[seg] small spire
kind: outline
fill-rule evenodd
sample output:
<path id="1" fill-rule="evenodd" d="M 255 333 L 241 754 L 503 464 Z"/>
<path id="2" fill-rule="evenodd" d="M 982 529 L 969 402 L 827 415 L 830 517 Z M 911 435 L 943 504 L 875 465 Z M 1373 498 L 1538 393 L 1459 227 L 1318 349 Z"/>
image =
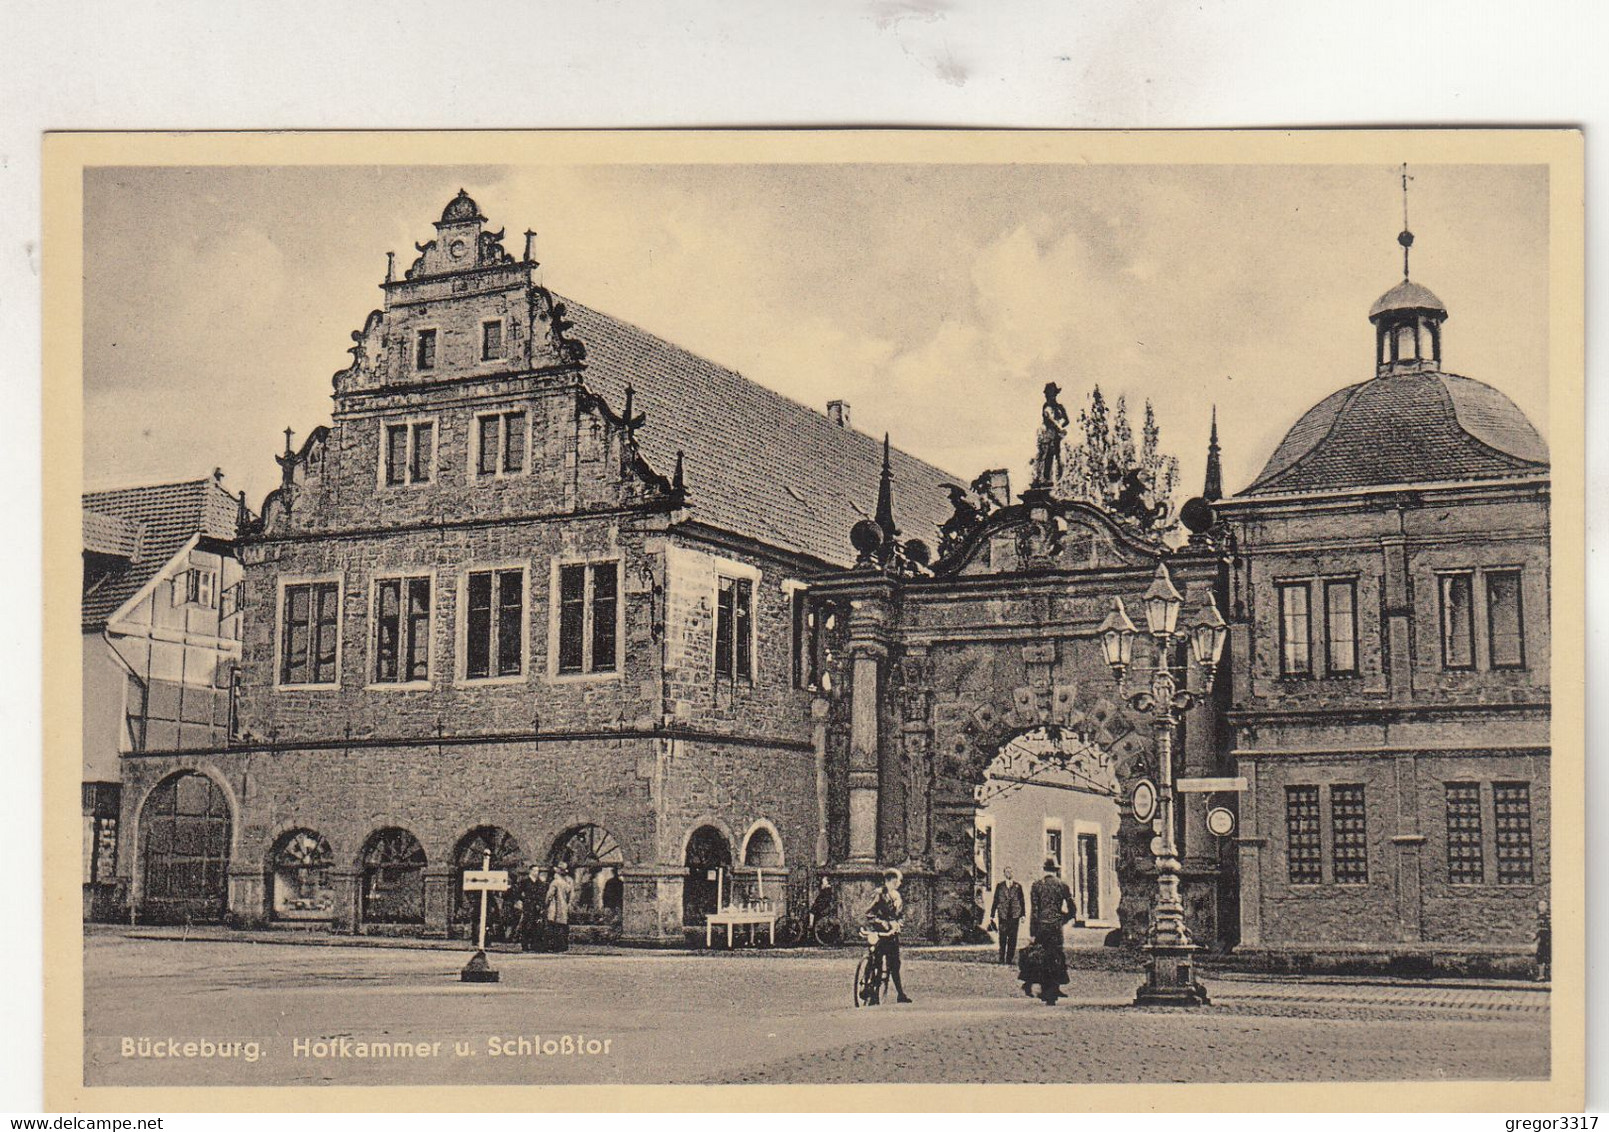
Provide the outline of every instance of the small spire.
<path id="1" fill-rule="evenodd" d="M 885 432 L 881 473 L 875 520 L 885 533 L 887 539 L 891 540 L 899 533 L 893 518 L 892 495 L 892 478 L 889 435 Z"/>
<path id="2" fill-rule="evenodd" d="M 385 281 L 389 283 L 394 281 L 395 277 L 395 251 L 387 251 L 387 267 Z"/>
<path id="3" fill-rule="evenodd" d="M 684 464 L 684 452 L 678 448 L 676 458 L 672 482 L 672 491 L 679 495 L 685 493 Z"/>
<path id="4" fill-rule="evenodd" d="M 292 428 L 288 426 L 284 429 L 284 434 L 286 439 L 285 448 L 285 453 L 288 457 L 293 451 L 292 444 L 292 440 L 294 433 Z"/>
<path id="5" fill-rule="evenodd" d="M 534 242 L 537 234 L 534 230 L 528 229 L 524 232 L 525 240 L 524 262 L 529 263 L 534 262 Z"/>
<path id="6" fill-rule="evenodd" d="M 1209 502 L 1214 502 L 1222 498 L 1222 478 L 1220 450 L 1216 420 L 1216 406 L 1213 404 L 1210 435 L 1203 497 Z"/>
<path id="7" fill-rule="evenodd" d="M 1409 279 L 1409 253 L 1415 238 L 1409 227 L 1408 210 L 1408 182 L 1413 179 L 1407 172 L 1407 165 L 1404 161 L 1401 167 L 1401 180 L 1403 199 L 1403 229 L 1397 239 L 1403 250 L 1403 277 L 1405 281 Z"/>

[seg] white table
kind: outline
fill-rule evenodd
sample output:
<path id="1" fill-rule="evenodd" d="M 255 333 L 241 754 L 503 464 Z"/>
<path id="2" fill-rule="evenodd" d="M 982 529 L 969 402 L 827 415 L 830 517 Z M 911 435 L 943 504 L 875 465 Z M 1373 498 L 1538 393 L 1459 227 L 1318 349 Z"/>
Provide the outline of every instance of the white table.
<path id="1" fill-rule="evenodd" d="M 713 931 L 718 925 L 726 928 L 728 950 L 735 946 L 735 927 L 742 925 L 749 925 L 752 939 L 755 930 L 762 925 L 767 928 L 769 945 L 775 946 L 775 926 L 778 916 L 777 911 L 762 909 L 733 909 L 708 914 L 706 920 L 706 947 L 713 947 Z"/>

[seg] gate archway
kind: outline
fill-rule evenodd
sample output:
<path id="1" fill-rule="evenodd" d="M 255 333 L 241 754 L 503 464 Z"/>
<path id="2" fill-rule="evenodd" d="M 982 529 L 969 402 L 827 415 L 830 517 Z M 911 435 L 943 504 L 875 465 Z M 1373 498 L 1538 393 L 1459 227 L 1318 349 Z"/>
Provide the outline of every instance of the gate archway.
<path id="1" fill-rule="evenodd" d="M 1075 730 L 1051 725 L 1024 730 L 1003 745 L 974 790 L 975 900 L 980 923 L 987 919 L 993 892 L 1009 868 L 1019 882 L 1030 883 L 1048 860 L 1073 892 L 1074 927 L 1116 928 L 1120 886 L 1116 871 L 1122 795 L 1114 754 Z"/>

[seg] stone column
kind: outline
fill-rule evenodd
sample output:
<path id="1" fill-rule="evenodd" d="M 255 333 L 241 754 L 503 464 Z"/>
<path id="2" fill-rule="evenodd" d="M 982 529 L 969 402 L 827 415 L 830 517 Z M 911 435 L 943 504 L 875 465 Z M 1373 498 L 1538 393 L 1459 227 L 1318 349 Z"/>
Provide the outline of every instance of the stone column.
<path id="1" fill-rule="evenodd" d="M 879 792 L 878 749 L 879 745 L 878 708 L 881 656 L 867 650 L 856 655 L 852 662 L 852 688 L 849 790 L 849 856 L 857 860 L 870 860 L 876 857 Z"/>
<path id="2" fill-rule="evenodd" d="M 904 807 L 905 859 L 909 861 L 928 861 L 931 845 L 932 727 L 928 708 L 932 693 L 932 666 L 925 649 L 908 649 L 901 665 L 901 742 L 904 777 Z"/>
<path id="3" fill-rule="evenodd" d="M 451 911 L 455 897 L 453 886 L 457 881 L 456 870 L 448 866 L 428 866 L 423 873 L 423 908 L 424 922 L 423 935 L 442 939 L 448 935 Z"/>
<path id="4" fill-rule="evenodd" d="M 249 927 L 261 925 L 267 918 L 267 891 L 266 878 L 263 870 L 231 864 L 228 873 L 228 912 L 231 921 L 238 926 Z"/>
<path id="5" fill-rule="evenodd" d="M 851 682 L 849 793 L 849 858 L 859 861 L 876 860 L 879 846 L 879 813 L 882 776 L 881 700 L 888 652 L 886 636 L 888 613 L 887 601 L 880 595 L 854 601 L 851 614 L 849 643 Z"/>
<path id="6" fill-rule="evenodd" d="M 331 871 L 332 896 L 331 931 L 340 934 L 352 934 L 356 932 L 360 922 L 361 874 L 356 868 L 338 868 Z"/>

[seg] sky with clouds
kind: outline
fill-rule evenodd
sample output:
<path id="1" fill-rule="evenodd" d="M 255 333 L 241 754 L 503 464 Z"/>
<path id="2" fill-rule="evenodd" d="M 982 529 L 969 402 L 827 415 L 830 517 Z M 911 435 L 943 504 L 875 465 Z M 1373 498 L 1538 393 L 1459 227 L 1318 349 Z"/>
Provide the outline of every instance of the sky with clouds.
<path id="1" fill-rule="evenodd" d="M 1369 303 L 1400 278 L 1401 192 L 1394 168 L 1383 166 L 975 165 L 695 165 L 99 168 L 85 172 L 85 476 L 88 487 L 199 477 L 220 466 L 255 507 L 274 484 L 286 425 L 301 435 L 329 418 L 330 375 L 347 363 L 350 334 L 380 302 L 386 251 L 397 251 L 400 272 L 456 190 L 466 187 L 517 256 L 526 227 L 535 228 L 543 281 L 551 289 L 648 329 L 808 405 L 849 400 L 855 425 L 963 476 L 1002 466 L 1024 487 L 1043 384 L 1055 380 L 1074 415 L 1091 387 L 1155 405 L 1165 448 L 1180 456 L 1185 494 L 1200 490 L 1211 407 L 1217 407 L 1228 491 L 1247 485 L 1290 424 L 1323 395 L 1373 375 Z M 1547 435 L 1547 178 L 1541 166 L 1441 166 L 1413 169 L 1414 278 L 1434 289 L 1451 311 L 1444 340 L 1444 368 L 1489 382 L 1511 397 Z"/>

